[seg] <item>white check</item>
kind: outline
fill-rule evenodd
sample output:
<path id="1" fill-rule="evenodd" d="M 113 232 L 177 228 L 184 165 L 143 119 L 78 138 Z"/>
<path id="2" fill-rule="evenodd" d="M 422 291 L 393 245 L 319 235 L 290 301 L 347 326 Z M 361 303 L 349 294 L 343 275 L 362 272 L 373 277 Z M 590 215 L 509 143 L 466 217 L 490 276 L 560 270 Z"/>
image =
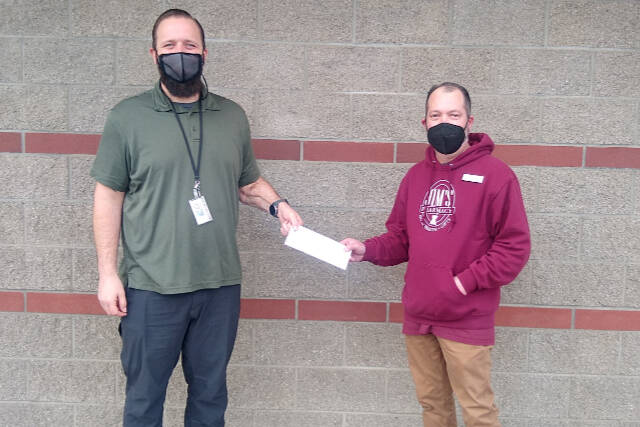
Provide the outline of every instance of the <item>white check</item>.
<path id="1" fill-rule="evenodd" d="M 334 240 L 302 226 L 298 226 L 297 230 L 291 229 L 288 234 L 284 244 L 342 269 L 346 271 L 351 253 L 351 251 L 345 251 L 345 246 Z"/>

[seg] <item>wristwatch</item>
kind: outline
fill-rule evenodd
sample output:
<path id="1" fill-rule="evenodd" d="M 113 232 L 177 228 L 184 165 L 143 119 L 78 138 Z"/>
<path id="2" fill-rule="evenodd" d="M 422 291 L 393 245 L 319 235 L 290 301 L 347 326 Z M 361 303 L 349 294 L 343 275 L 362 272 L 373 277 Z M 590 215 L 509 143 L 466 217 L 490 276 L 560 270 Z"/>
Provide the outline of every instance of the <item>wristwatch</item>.
<path id="1" fill-rule="evenodd" d="M 269 208 L 269 213 L 273 216 L 277 218 L 278 218 L 278 205 L 282 202 L 289 203 L 287 199 L 279 199 L 272 203 Z"/>

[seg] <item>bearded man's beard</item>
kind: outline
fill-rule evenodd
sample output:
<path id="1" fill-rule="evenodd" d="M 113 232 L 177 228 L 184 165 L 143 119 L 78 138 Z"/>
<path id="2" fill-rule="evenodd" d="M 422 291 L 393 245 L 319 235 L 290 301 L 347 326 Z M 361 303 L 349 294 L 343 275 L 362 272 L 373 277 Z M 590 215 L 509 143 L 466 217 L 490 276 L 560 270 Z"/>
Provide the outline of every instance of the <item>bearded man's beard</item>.
<path id="1" fill-rule="evenodd" d="M 180 83 L 168 77 L 163 71 L 161 67 L 158 67 L 160 75 L 160 80 L 172 95 L 179 98 L 187 98 L 200 93 L 202 89 L 203 85 L 200 74 L 187 81 Z"/>

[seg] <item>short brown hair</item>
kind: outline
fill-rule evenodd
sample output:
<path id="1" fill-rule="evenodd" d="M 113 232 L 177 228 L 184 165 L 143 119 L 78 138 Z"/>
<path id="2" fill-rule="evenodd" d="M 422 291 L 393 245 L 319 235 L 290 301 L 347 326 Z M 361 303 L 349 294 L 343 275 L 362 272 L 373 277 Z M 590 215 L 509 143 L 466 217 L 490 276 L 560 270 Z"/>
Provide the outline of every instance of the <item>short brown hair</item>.
<path id="1" fill-rule="evenodd" d="M 180 9 L 168 9 L 159 16 L 156 20 L 153 27 L 152 32 L 152 46 L 155 51 L 157 39 L 156 35 L 159 24 L 164 20 L 171 17 L 182 17 L 190 19 L 194 21 L 197 25 L 200 31 L 202 40 L 203 49 L 206 48 L 205 41 L 205 37 L 203 28 L 197 19 L 193 18 L 187 11 Z"/>
<path id="2" fill-rule="evenodd" d="M 460 90 L 464 97 L 465 105 L 465 109 L 468 117 L 470 116 L 471 110 L 471 102 L 469 94 L 466 88 L 459 84 L 450 82 L 445 82 L 438 84 L 431 87 L 428 92 L 425 104 L 425 108 L 428 109 L 428 100 L 434 91 L 442 87 L 445 88 L 445 92 L 451 92 L 455 90 Z"/>

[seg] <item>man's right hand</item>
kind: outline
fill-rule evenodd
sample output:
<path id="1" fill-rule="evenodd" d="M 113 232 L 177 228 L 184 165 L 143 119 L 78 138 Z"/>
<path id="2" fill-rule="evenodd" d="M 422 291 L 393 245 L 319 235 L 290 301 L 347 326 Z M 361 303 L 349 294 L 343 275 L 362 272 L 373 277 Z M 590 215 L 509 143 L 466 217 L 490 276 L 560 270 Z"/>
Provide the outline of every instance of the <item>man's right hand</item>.
<path id="1" fill-rule="evenodd" d="M 123 285 L 117 274 L 99 278 L 98 299 L 101 306 L 108 315 L 123 317 L 127 315 L 127 303 Z"/>
<path id="2" fill-rule="evenodd" d="M 362 261 L 366 249 L 364 244 L 356 239 L 351 238 L 347 238 L 339 242 L 345 246 L 345 251 L 352 250 L 350 258 L 350 262 L 358 262 Z"/>

